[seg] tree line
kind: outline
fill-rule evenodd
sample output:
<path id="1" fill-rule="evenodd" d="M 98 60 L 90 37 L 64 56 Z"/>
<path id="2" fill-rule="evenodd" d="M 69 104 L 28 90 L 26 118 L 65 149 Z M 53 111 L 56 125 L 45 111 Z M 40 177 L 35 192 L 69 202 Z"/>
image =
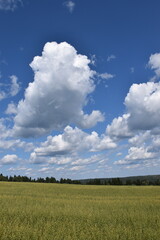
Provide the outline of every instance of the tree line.
<path id="1" fill-rule="evenodd" d="M 59 183 L 76 184 L 80 184 L 80 181 L 76 180 L 74 180 L 62 178 L 60 180 L 56 180 L 56 178 L 54 177 L 48 177 L 44 178 L 40 177 L 36 179 L 35 178 L 33 179 L 30 177 L 17 175 L 11 176 L 3 176 L 3 174 L 0 174 L 0 181 L 15 182 L 30 182 L 47 183 Z"/>
<path id="2" fill-rule="evenodd" d="M 108 179 L 104 180 L 100 179 L 91 179 L 86 182 L 87 185 L 138 185 L 136 186 L 145 185 L 160 185 L 160 179 L 156 179 L 151 181 L 147 179 L 134 179 L 136 180 L 126 179 L 124 178 L 123 182 L 120 178 L 111 178 L 113 179 Z"/>
<path id="3" fill-rule="evenodd" d="M 28 182 L 47 183 L 51 183 L 70 184 L 74 184 L 93 185 L 138 185 L 136 186 L 145 185 L 160 185 L 160 178 L 150 180 L 146 178 L 147 179 L 130 179 L 124 178 L 123 182 L 120 178 L 102 179 L 90 179 L 83 181 L 85 180 L 72 180 L 68 178 L 67 179 L 63 178 L 59 179 L 61 180 L 56 180 L 56 178 L 54 177 L 48 177 L 44 178 L 40 177 L 36 179 L 32 179 L 31 177 L 17 175 L 11 176 L 3 176 L 3 174 L 0 174 L 0 181 L 15 182 Z"/>

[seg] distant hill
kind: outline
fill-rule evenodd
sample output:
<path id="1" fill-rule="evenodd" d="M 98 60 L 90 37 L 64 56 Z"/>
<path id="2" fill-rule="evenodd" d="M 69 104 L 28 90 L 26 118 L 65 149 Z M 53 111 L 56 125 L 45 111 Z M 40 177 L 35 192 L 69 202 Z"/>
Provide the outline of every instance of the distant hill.
<path id="1" fill-rule="evenodd" d="M 87 179 L 83 179 L 77 180 L 82 184 L 94 184 L 99 185 L 103 184 L 120 185 L 129 185 L 133 184 L 138 185 L 156 185 L 160 185 L 160 175 L 147 175 L 145 176 L 131 176 L 127 177 L 111 178 L 103 178 Z"/>

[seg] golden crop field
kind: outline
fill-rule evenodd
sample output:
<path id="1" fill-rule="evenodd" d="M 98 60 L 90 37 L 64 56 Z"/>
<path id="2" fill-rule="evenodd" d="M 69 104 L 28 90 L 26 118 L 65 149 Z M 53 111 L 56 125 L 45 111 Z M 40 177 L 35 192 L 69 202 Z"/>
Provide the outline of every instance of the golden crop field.
<path id="1" fill-rule="evenodd" d="M 36 183 L 16 183 L 0 182 L 0 240 L 160 240 L 160 187 L 156 186 L 93 186 L 52 184 Z"/>

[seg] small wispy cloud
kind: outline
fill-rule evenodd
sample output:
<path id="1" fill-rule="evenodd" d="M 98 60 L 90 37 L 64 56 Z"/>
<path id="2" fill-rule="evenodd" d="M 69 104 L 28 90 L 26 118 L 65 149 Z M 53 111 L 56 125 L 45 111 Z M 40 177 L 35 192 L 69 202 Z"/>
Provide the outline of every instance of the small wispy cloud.
<path id="1" fill-rule="evenodd" d="M 104 73 L 98 74 L 99 77 L 105 80 L 111 79 L 112 78 L 116 76 L 112 74 L 110 74 L 106 72 L 107 73 Z"/>
<path id="2" fill-rule="evenodd" d="M 9 11 L 13 11 L 20 5 L 22 5 L 22 0 L 0 0 L 0 10 Z"/>
<path id="3" fill-rule="evenodd" d="M 131 73 L 134 73 L 135 70 L 134 67 L 131 67 L 130 69 Z"/>
<path id="4" fill-rule="evenodd" d="M 0 101 L 6 98 L 13 97 L 17 95 L 19 93 L 20 89 L 20 82 L 19 84 L 17 76 L 13 75 L 9 77 L 11 81 L 11 83 L 7 84 L 0 83 Z"/>
<path id="5" fill-rule="evenodd" d="M 69 0 L 69 1 L 64 2 L 64 7 L 65 5 L 68 9 L 70 13 L 72 13 L 75 7 L 75 3 L 73 1 Z"/>
<path id="6" fill-rule="evenodd" d="M 112 54 L 113 55 L 108 56 L 107 61 L 108 62 L 109 62 L 114 59 L 116 58 L 116 56 Z"/>
<path id="7" fill-rule="evenodd" d="M 19 93 L 20 89 L 20 85 L 19 85 L 17 76 L 13 75 L 11 77 L 10 75 L 11 83 L 10 94 L 11 96 L 15 96 Z"/>
<path id="8" fill-rule="evenodd" d="M 0 90 L 0 101 L 6 98 L 7 96 L 7 94 L 3 91 Z"/>
<path id="9" fill-rule="evenodd" d="M 96 66 L 96 63 L 97 59 L 95 54 L 94 54 L 92 55 L 91 55 L 90 59 L 90 63 L 94 66 Z"/>

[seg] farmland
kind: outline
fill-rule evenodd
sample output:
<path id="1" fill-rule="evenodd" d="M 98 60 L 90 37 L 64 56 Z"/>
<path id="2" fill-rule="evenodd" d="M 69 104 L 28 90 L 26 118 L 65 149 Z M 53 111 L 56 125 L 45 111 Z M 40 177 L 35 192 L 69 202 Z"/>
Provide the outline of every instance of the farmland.
<path id="1" fill-rule="evenodd" d="M 0 240 L 158 240 L 160 235 L 160 186 L 95 186 L 59 184 L 31 183 L 20 183 L 0 182 Z"/>

